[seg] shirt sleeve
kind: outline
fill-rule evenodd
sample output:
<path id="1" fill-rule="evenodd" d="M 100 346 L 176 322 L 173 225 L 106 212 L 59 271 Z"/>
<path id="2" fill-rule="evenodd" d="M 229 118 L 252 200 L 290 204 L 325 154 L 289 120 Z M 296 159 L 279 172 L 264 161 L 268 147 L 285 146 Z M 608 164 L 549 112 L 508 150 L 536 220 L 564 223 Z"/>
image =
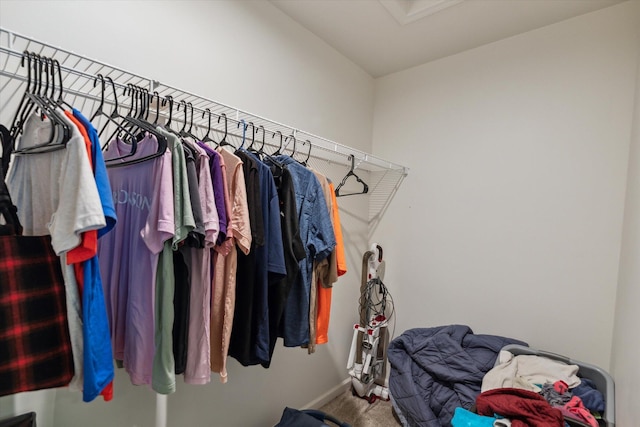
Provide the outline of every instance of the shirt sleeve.
<path id="1" fill-rule="evenodd" d="M 201 202 L 203 210 L 203 219 L 205 231 L 205 247 L 213 247 L 217 240 L 220 229 L 219 211 L 216 203 L 209 161 L 209 156 L 205 154 L 200 156 L 199 183 L 199 187 Z"/>
<path id="2" fill-rule="evenodd" d="M 89 161 L 84 140 L 78 130 L 73 125 L 71 137 L 65 150 L 65 157 L 61 166 L 59 182 L 59 200 L 58 207 L 53 215 L 49 228 L 52 238 L 52 245 L 57 255 L 75 248 L 81 242 L 81 233 L 90 230 L 96 230 L 104 227 L 106 223 L 100 199 Z"/>
<path id="3" fill-rule="evenodd" d="M 267 250 L 268 262 L 269 279 L 272 283 L 279 280 L 287 274 L 284 256 L 284 249 L 280 216 L 280 210 L 278 193 L 272 176 L 269 172 L 267 183 L 269 185 L 268 218 L 268 224 L 264 225 L 269 227 L 268 252 Z"/>
<path id="4" fill-rule="evenodd" d="M 154 182 L 154 195 L 147 221 L 141 233 L 142 237 L 150 251 L 155 254 L 160 253 L 166 240 L 172 238 L 174 234 L 174 205 L 172 175 L 172 162 L 171 153 L 168 149 L 164 154 L 156 160 L 158 164 L 153 178 Z"/>
<path id="5" fill-rule="evenodd" d="M 232 214 L 234 226 L 233 233 L 237 244 L 241 251 L 246 255 L 250 252 L 252 239 L 247 200 L 246 188 L 241 161 L 236 166 L 234 173 L 234 182 L 232 186 L 233 190 L 231 197 L 233 197 Z"/>
<path id="6" fill-rule="evenodd" d="M 310 230 L 311 234 L 309 243 L 311 256 L 314 261 L 319 261 L 327 258 L 335 247 L 336 243 L 333 227 L 322 189 L 314 175 L 313 179 L 316 181 L 312 186 L 312 191 L 315 193 L 311 228 Z"/>

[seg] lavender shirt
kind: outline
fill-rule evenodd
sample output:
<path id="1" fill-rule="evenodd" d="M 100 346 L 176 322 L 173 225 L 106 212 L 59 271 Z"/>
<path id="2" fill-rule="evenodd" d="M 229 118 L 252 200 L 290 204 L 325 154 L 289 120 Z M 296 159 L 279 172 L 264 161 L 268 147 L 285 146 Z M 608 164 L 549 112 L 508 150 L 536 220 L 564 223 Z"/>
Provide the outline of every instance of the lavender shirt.
<path id="1" fill-rule="evenodd" d="M 112 232 L 100 239 L 98 251 L 114 356 L 118 360 L 122 360 L 134 385 L 151 384 L 154 349 L 154 295 L 157 261 L 165 240 L 172 238 L 174 231 L 174 220 L 171 153 L 167 150 L 162 156 L 135 164 L 109 168 L 108 172 L 118 221 Z M 138 145 L 137 154 L 124 160 L 131 160 L 154 153 L 157 149 L 157 139 L 148 134 Z M 130 146 L 119 140 L 113 140 L 104 153 L 105 160 L 113 159 L 130 152 Z"/>

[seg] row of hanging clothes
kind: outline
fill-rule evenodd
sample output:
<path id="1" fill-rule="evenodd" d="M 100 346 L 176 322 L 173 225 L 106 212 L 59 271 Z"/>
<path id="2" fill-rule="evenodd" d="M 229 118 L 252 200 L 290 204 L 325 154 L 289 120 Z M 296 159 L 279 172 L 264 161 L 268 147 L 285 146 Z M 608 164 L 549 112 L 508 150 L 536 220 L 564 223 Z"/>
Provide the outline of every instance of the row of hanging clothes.
<path id="1" fill-rule="evenodd" d="M 101 394 L 106 401 L 113 397 L 114 364 L 125 369 L 134 385 L 149 385 L 161 395 L 175 392 L 177 374 L 190 384 L 207 384 L 214 372 L 226 383 L 228 356 L 245 365 L 270 366 L 278 337 L 286 347 L 302 347 L 312 354 L 316 345 L 327 343 L 332 285 L 347 271 L 337 201 L 342 186 L 350 176 L 362 184 L 362 194 L 369 189 L 352 168 L 336 189 L 331 181 L 307 165 L 312 150 L 309 140 L 305 160 L 296 160 L 296 136 L 271 133 L 281 141 L 275 153 L 266 153 L 264 127 L 218 115 L 226 130 L 216 142 L 211 135 L 212 113 L 207 109 L 209 127 L 201 138 L 193 134 L 193 105 L 128 84 L 120 96 L 128 97 L 129 111 L 121 114 L 115 82 L 109 77 L 95 76 L 94 85 L 101 84 L 101 102 L 89 116 L 66 103 L 58 61 L 25 51 L 22 60 L 28 71 L 26 88 L 9 128 L 1 126 L 3 185 L 0 189 L 0 211 L 5 223 L 0 230 L 0 297 L 0 395 L 62 386 L 81 391 L 87 403 Z M 242 131 L 242 142 L 237 148 L 228 141 L 228 121 Z M 112 112 L 105 112 L 105 91 L 111 88 L 115 97 Z M 181 128 L 173 123 L 174 107 L 185 115 Z M 99 131 L 93 123 L 105 123 Z M 291 154 L 282 154 L 292 144 Z"/>

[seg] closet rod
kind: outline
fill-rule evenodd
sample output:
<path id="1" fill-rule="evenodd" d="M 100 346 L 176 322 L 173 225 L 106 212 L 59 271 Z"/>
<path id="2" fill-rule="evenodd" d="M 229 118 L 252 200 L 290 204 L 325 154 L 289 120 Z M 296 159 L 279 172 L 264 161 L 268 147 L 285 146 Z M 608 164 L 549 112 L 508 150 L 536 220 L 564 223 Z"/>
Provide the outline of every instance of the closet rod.
<path id="1" fill-rule="evenodd" d="M 242 117 L 246 122 L 251 121 L 258 122 L 255 126 L 262 124 L 269 134 L 273 134 L 282 129 L 286 129 L 287 134 L 294 134 L 299 141 L 311 139 L 314 150 L 335 154 L 332 158 L 315 155 L 316 159 L 347 165 L 347 155 L 354 155 L 360 165 L 366 170 L 392 170 L 404 176 L 408 175 L 408 168 L 404 166 L 390 162 L 368 153 L 330 140 L 314 134 L 228 105 L 160 82 L 125 70 L 100 61 L 94 60 L 65 49 L 54 46 L 0 27 L 0 36 L 6 36 L 8 48 L 2 48 L 2 52 L 8 53 L 13 56 L 21 57 L 23 52 L 13 48 L 17 42 L 26 43 L 23 50 L 33 51 L 38 54 L 60 60 L 62 70 L 77 77 L 73 84 L 82 77 L 88 80 L 75 92 L 82 92 L 88 84 L 89 79 L 93 80 L 98 73 L 111 77 L 119 88 L 123 89 L 129 83 L 147 88 L 151 93 L 156 89 L 162 96 L 171 95 L 174 99 L 192 103 L 194 110 L 201 112 L 208 108 L 218 117 L 221 111 L 232 111 L 234 116 L 227 114 L 228 119 L 233 119 L 236 124 Z M 94 90 L 93 86 L 89 84 L 89 91 Z M 177 121 L 182 122 L 181 118 L 175 117 Z M 69 86 L 63 79 L 65 88 Z M 19 75 L 19 69 L 14 74 Z M 6 67 L 7 60 L 2 68 Z"/>

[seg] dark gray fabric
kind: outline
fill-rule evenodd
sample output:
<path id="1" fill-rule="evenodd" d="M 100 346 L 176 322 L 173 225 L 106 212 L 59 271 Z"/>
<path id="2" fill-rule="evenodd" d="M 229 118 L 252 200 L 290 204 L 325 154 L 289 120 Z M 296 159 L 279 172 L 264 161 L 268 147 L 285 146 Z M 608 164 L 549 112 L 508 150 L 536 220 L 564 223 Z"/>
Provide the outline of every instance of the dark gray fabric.
<path id="1" fill-rule="evenodd" d="M 31 412 L 25 414 L 5 419 L 0 420 L 0 427 L 36 427 L 36 412 Z"/>
<path id="2" fill-rule="evenodd" d="M 389 384 L 394 406 L 407 426 L 435 427 L 450 426 L 456 407 L 471 408 L 480 392 L 483 377 L 494 365 L 496 357 L 503 346 L 510 344 L 528 345 L 518 340 L 492 335 L 475 335 L 469 326 L 459 325 L 449 325 L 437 327 L 409 329 L 389 344 L 388 357 L 391 367 Z"/>

